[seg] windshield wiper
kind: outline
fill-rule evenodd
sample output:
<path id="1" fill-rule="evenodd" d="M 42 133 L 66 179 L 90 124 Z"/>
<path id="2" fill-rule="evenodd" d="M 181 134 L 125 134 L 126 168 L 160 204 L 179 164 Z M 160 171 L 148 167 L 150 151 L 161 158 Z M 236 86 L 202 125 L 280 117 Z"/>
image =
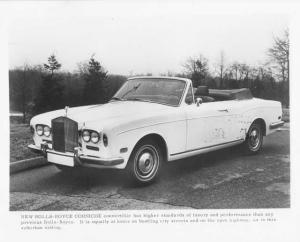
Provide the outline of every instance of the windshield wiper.
<path id="1" fill-rule="evenodd" d="M 123 98 L 126 96 L 130 93 L 134 91 L 135 91 L 140 87 L 141 83 L 138 83 L 138 84 L 126 92 L 122 97 Z"/>
<path id="2" fill-rule="evenodd" d="M 119 101 L 124 101 L 124 99 L 117 97 L 112 97 L 110 101 L 114 100 Z"/>
<path id="3" fill-rule="evenodd" d="M 110 101 L 140 101 L 149 102 L 149 100 L 142 99 L 140 98 L 130 97 L 125 99 L 117 97 L 112 97 Z"/>
<path id="4" fill-rule="evenodd" d="M 152 102 L 150 100 L 138 98 L 131 97 L 130 99 L 130 97 L 124 100 L 133 101 L 137 101 L 148 102 Z"/>

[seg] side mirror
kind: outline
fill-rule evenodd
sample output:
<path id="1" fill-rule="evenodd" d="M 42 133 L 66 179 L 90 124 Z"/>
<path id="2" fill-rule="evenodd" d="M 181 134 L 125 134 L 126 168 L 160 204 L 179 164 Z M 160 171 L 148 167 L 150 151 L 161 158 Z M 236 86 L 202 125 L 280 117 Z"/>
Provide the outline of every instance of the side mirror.
<path id="1" fill-rule="evenodd" d="M 198 97 L 196 99 L 196 105 L 198 106 L 203 103 L 203 102 L 202 98 Z"/>

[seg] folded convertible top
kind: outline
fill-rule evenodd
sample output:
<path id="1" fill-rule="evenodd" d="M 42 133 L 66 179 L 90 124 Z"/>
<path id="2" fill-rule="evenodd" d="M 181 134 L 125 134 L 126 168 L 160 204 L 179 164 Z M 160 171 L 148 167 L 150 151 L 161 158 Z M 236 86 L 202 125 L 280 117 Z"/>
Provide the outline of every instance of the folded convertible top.
<path id="1" fill-rule="evenodd" d="M 209 89 L 209 96 L 229 100 L 240 100 L 249 99 L 253 98 L 251 91 L 247 88 L 242 88 L 240 89 L 221 90 L 217 89 Z"/>

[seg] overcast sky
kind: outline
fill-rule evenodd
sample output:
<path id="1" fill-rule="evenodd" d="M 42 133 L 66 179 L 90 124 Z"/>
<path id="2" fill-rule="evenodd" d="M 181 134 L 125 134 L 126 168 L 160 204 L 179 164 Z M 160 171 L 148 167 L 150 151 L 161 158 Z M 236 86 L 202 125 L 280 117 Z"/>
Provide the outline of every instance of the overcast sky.
<path id="1" fill-rule="evenodd" d="M 289 20 L 286 15 L 257 13 L 242 14 L 226 12 L 227 14 L 221 13 L 197 11 L 191 6 L 171 8 L 166 5 L 157 7 L 152 5 L 104 5 L 91 2 L 87 4 L 78 2 L 76 3 L 36 4 L 15 8 L 9 19 L 9 62 L 10 68 L 22 65 L 26 62 L 33 65 L 45 63 L 50 53 L 55 53 L 64 70 L 73 71 L 77 69 L 77 63 L 88 60 L 93 53 L 109 72 L 115 74 L 146 73 L 151 72 L 155 74 L 164 73 L 168 71 L 178 72 L 182 71 L 182 65 L 187 58 L 201 53 L 208 58 L 212 67 L 217 61 L 223 49 L 227 62 L 240 61 L 255 65 L 263 62 L 266 57 L 266 51 L 272 44 L 273 35 L 281 35 L 284 29 L 288 27 Z"/>

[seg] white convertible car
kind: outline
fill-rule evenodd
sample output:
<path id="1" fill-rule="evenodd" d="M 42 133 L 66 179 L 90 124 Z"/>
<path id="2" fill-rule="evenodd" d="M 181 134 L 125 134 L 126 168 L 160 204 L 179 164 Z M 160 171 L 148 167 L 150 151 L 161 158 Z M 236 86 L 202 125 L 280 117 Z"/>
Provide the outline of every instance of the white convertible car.
<path id="1" fill-rule="evenodd" d="M 153 182 L 158 176 L 162 163 L 200 154 L 235 145 L 242 144 L 248 153 L 256 153 L 262 148 L 263 137 L 271 133 L 278 127 L 283 125 L 281 102 L 253 98 L 249 89 L 224 90 L 208 89 L 205 85 L 193 89 L 191 80 L 182 78 L 166 77 L 134 77 L 127 80 L 108 104 L 68 108 L 38 115 L 32 118 L 30 125 L 33 135 L 34 144 L 29 145 L 30 149 L 44 154 L 48 160 L 62 170 L 83 166 L 87 167 L 125 169 L 133 180 L 143 184 Z"/>

